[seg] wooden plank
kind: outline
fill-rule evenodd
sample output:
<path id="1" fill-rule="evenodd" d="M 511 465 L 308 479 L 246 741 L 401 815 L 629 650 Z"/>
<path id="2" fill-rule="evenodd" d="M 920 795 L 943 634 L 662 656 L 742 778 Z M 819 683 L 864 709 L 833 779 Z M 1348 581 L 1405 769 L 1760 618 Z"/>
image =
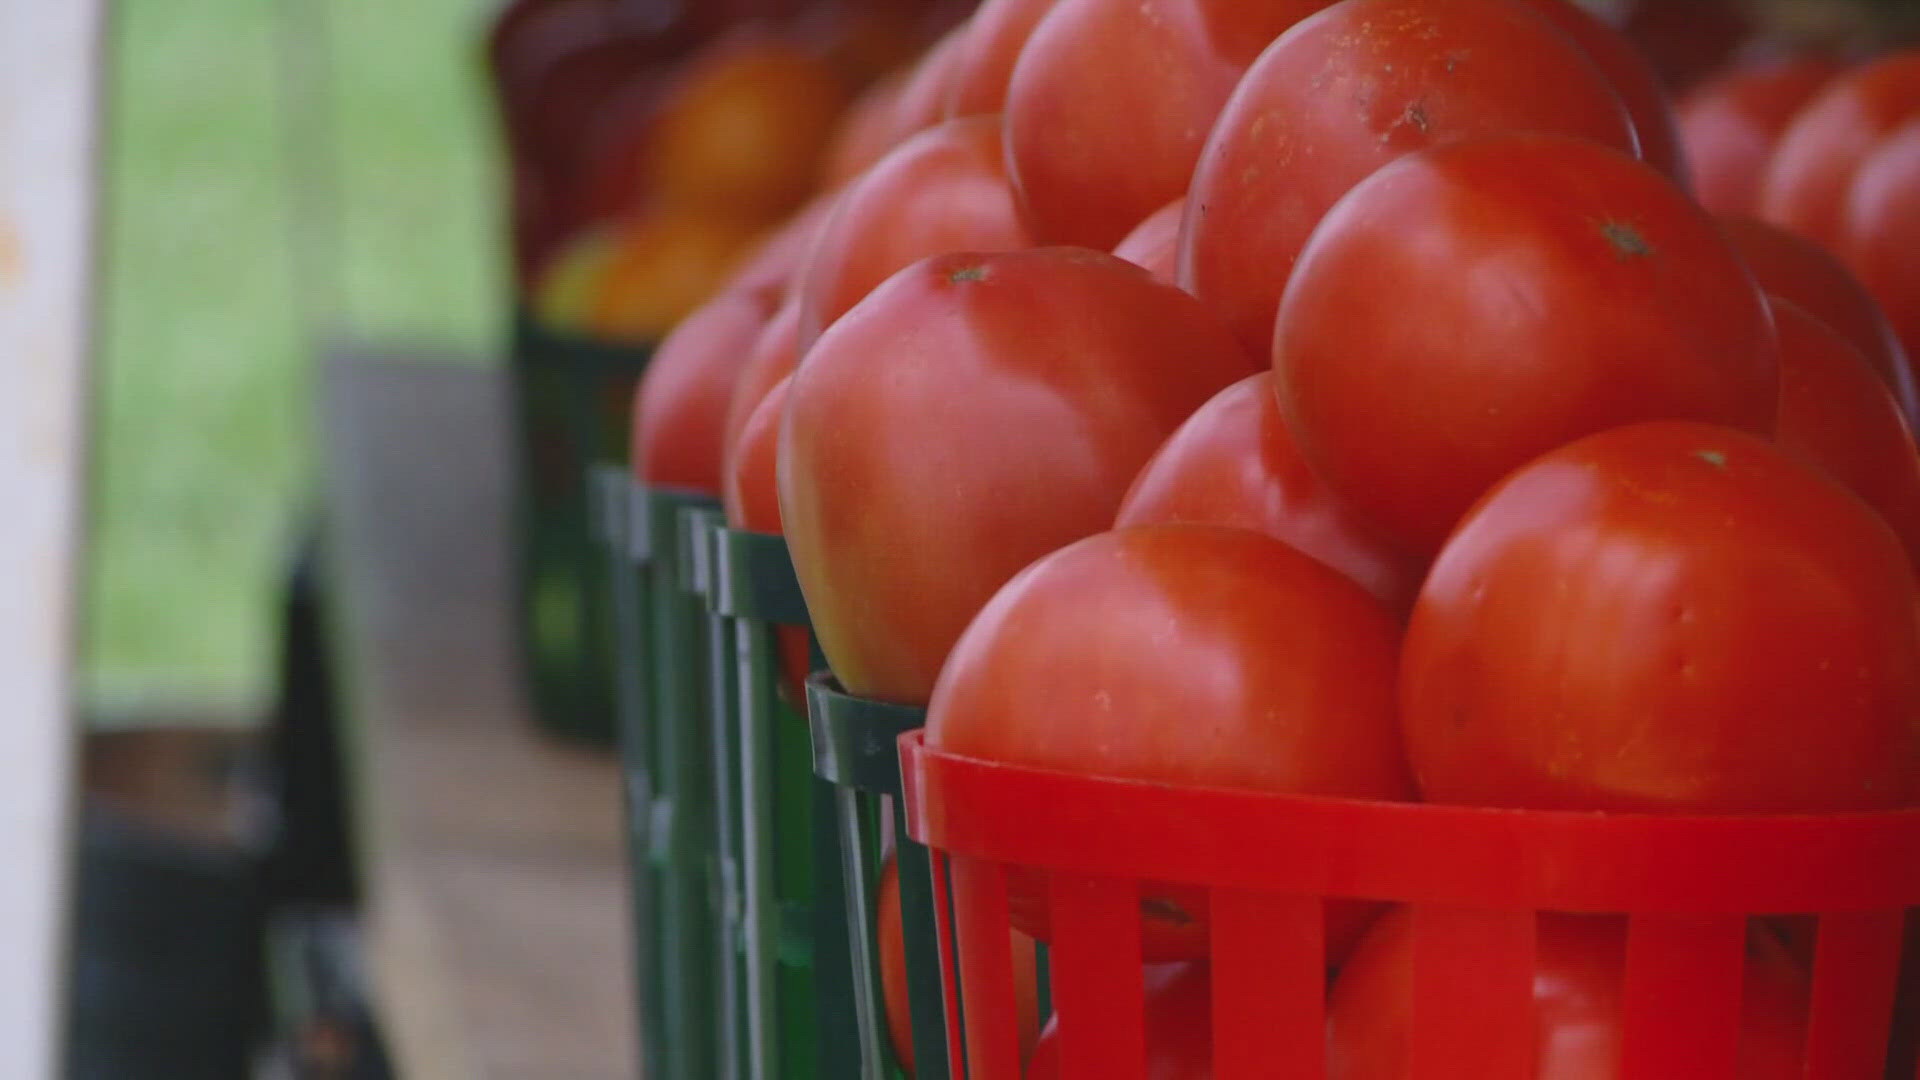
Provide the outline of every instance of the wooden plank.
<path id="1" fill-rule="evenodd" d="M 429 1078 L 526 1077 L 630 1078 L 636 1074 L 619 773 L 609 758 L 553 745 L 536 735 L 515 684 L 507 601 L 505 400 L 500 372 L 466 366 L 346 358 L 329 364 L 322 387 L 331 559 L 344 609 L 339 628 L 363 786 L 360 817 L 373 894 L 372 942 L 375 991 L 404 1076 Z"/>
<path id="2" fill-rule="evenodd" d="M 0 1037 L 12 1076 L 52 1076 L 56 1071 L 69 888 L 67 854 L 72 825 L 74 745 L 69 673 L 72 657 L 74 579 L 79 538 L 93 221 L 100 6 L 87 0 L 52 4 L 0 3 L 0 502 L 7 524 L 0 531 L 0 686 L 6 716 L 0 727 L 0 758 L 8 768 L 0 790 L 0 859 L 9 869 L 0 884 L 0 953 L 9 959 L 0 973 Z"/>

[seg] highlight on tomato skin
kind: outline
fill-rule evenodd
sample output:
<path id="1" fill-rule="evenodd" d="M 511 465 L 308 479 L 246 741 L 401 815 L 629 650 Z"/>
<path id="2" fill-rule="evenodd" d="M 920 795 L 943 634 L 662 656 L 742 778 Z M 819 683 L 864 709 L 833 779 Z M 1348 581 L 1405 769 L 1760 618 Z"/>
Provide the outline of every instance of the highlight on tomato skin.
<path id="1" fill-rule="evenodd" d="M 1730 68 L 1693 87 L 1677 104 L 1680 139 L 1697 198 L 1716 215 L 1749 215 L 1756 212 L 1761 179 L 1782 133 L 1798 111 L 1845 68 L 1838 60 L 1817 55 L 1773 60 Z"/>
<path id="2" fill-rule="evenodd" d="M 1848 196 L 1863 161 L 1885 137 L 1920 114 L 1920 48 L 1890 54 L 1857 66 L 1835 78 L 1799 112 L 1781 136 L 1762 179 L 1757 211 L 1759 217 L 1839 252 L 1844 246 Z"/>
<path id="3" fill-rule="evenodd" d="M 1186 198 L 1182 196 L 1157 210 L 1135 227 L 1112 251 L 1115 256 L 1141 267 L 1164 283 L 1175 284 L 1180 237 L 1187 211 Z"/>
<path id="4" fill-rule="evenodd" d="M 1914 572 L 1897 537 L 1871 508 L 1824 473 L 1770 443 L 1731 429 L 1686 422 L 1654 422 L 1609 430 L 1545 454 L 1495 486 L 1448 542 L 1422 589 L 1403 648 L 1399 688 L 1408 755 L 1424 796 L 1434 802 L 1511 808 L 1716 813 L 1872 810 L 1913 806 L 1920 777 L 1920 630 L 1915 621 Z"/>

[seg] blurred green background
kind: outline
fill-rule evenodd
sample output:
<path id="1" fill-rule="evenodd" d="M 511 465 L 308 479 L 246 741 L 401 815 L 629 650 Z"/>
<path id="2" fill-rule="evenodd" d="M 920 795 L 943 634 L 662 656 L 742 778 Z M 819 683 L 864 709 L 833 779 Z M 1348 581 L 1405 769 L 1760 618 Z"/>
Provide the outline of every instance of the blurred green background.
<path id="1" fill-rule="evenodd" d="M 499 335 L 500 257 L 493 244 L 490 126 L 473 44 L 484 9 L 474 0 L 119 0 L 112 31 L 100 347 L 82 686 L 88 713 L 110 717 L 171 704 L 245 717 L 263 700 L 272 670 L 276 588 L 313 485 L 311 411 L 315 326 L 350 340 L 421 344 L 483 358 Z"/>

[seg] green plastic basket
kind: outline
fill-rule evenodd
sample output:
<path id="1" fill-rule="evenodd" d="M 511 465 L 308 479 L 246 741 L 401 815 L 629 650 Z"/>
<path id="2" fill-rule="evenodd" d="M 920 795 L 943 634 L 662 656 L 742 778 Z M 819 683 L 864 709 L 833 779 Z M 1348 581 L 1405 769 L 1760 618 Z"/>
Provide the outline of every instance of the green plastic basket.
<path id="1" fill-rule="evenodd" d="M 606 561 L 596 556 L 590 471 L 601 462 L 623 462 L 627 456 L 630 407 L 635 388 L 651 356 L 651 348 L 591 341 L 550 330 L 522 311 L 514 321 L 510 369 L 516 428 L 517 516 L 516 625 L 535 716 L 544 729 L 565 738 L 609 746 L 614 736 L 611 587 L 604 575 Z"/>
<path id="2" fill-rule="evenodd" d="M 730 670 L 713 669 L 712 686 L 734 699 L 713 709 L 720 809 L 725 946 L 732 1013 L 721 1027 L 739 1040 L 721 1076 L 761 1080 L 836 1080 L 857 1075 L 857 1026 L 832 789 L 814 777 L 807 723 L 782 694 L 777 637 L 781 629 L 807 626 L 807 613 L 784 541 L 780 537 L 732 530 L 716 518 L 708 520 L 708 595 L 715 642 L 723 642 Z"/>

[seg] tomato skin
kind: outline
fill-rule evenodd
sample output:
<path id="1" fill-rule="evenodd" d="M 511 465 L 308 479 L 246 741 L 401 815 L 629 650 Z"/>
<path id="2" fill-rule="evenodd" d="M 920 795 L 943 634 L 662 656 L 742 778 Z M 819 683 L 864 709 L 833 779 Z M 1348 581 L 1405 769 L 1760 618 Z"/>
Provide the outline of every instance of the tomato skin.
<path id="1" fill-rule="evenodd" d="M 1145 1080 L 1213 1080 L 1210 970 L 1205 964 L 1193 962 L 1150 965 L 1145 974 L 1145 1024 L 1148 1053 Z M 1062 1074 L 1057 1014 L 1042 1032 L 1028 1066 L 1027 1080 L 1059 1080 Z"/>
<path id="2" fill-rule="evenodd" d="M 818 195 L 790 219 L 772 230 L 743 260 L 723 287 L 728 290 L 758 292 L 767 303 L 777 304 L 791 291 L 790 287 L 802 261 L 810 251 L 817 235 L 834 203 L 834 193 Z"/>
<path id="3" fill-rule="evenodd" d="M 1803 57 L 1735 68 L 1697 85 L 1679 102 L 1679 134 L 1690 169 L 1695 193 L 1705 207 L 1718 215 L 1744 215 L 1756 212 L 1761 179 L 1780 137 L 1793 116 L 1845 68 L 1838 61 L 1821 57 Z"/>
<path id="4" fill-rule="evenodd" d="M 1911 358 L 1920 350 L 1920 119 L 1889 136 L 1861 165 L 1848 201 L 1847 228 L 1841 244 L 1855 270 L 1886 311 Z"/>
<path id="5" fill-rule="evenodd" d="M 828 189 L 837 189 L 862 175 L 899 143 L 904 136 L 898 129 L 899 99 L 911 69 L 889 75 L 870 86 L 849 106 L 825 152 L 822 168 L 822 182 Z"/>
<path id="6" fill-rule="evenodd" d="M 1002 112 L 1015 63 L 1037 24 L 1055 6 L 1055 0 L 983 0 L 970 18 L 959 47 L 945 113 L 949 117 L 997 113 Z"/>
<path id="7" fill-rule="evenodd" d="M 1412 792 L 1397 732 L 1393 686 L 1399 628 L 1391 614 L 1354 582 L 1285 544 L 1252 531 L 1216 525 L 1140 525 L 1095 536 L 1056 551 L 1019 574 L 980 612 L 952 652 L 928 707 L 927 744 L 948 753 L 1039 769 L 1185 786 L 1404 800 Z M 1144 956 L 1155 960 L 1205 957 L 1209 946 L 1206 892 L 1189 887 L 1149 886 L 1142 893 Z M 1044 889 L 1033 875 L 1013 870 L 1009 884 L 1015 926 L 1042 941 L 1050 939 Z M 1374 905 L 1336 902 L 1328 907 L 1327 951 L 1337 959 L 1374 914 Z"/>
<path id="8" fill-rule="evenodd" d="M 1434 553 L 1467 508 L 1494 482 L 1532 457 L 1585 434 L 1644 419 L 1696 419 L 1770 433 L 1777 400 L 1776 347 L 1763 295 L 1711 219 L 1680 190 L 1644 164 L 1591 142 L 1551 135 L 1504 135 L 1448 144 L 1402 158 L 1363 182 L 1325 219 L 1296 269 L 1280 310 L 1272 348 L 1282 413 L 1316 472 L 1368 525 L 1409 555 Z"/>
<path id="9" fill-rule="evenodd" d="M 1723 218 L 1721 228 L 1754 275 L 1763 292 L 1787 300 L 1838 333 L 1862 353 L 1889 388 L 1910 423 L 1920 420 L 1920 395 L 1910 357 L 1885 314 L 1869 292 L 1838 259 L 1815 243 L 1754 218 Z"/>
<path id="10" fill-rule="evenodd" d="M 1033 31 L 1015 66 L 1006 97 L 1008 159 L 1028 222 L 1042 241 L 1109 249 L 1148 214 L 1186 192 L 1206 134 L 1246 68 L 1272 39 L 1306 15 L 1326 6 L 1329 0 L 1060 0 Z"/>
<path id="11" fill-rule="evenodd" d="M 645 483 L 716 495 L 721 494 L 725 419 L 739 370 L 771 312 L 763 295 L 729 291 L 713 299 L 683 320 L 658 348 L 635 392 L 630 457 L 635 475 Z"/>
<path id="12" fill-rule="evenodd" d="M 927 259 L 893 278 L 828 331 L 799 367 L 790 394 L 780 453 L 782 515 L 818 637 L 833 669 L 851 693 L 898 702 L 924 703 L 953 640 L 1006 579 L 1040 555 L 1108 527 L 1128 484 L 1168 434 L 1218 389 L 1256 370 L 1225 328 L 1192 297 L 1107 254 L 1068 248 L 994 254 L 957 254 Z"/>
<path id="13" fill-rule="evenodd" d="M 783 534 L 778 498 L 777 469 L 778 436 L 791 383 L 790 374 L 774 384 L 755 405 L 726 457 L 726 475 L 722 495 L 725 512 L 730 526 L 746 531 L 773 534 Z"/>
<path id="14" fill-rule="evenodd" d="M 1784 451 L 1741 432 L 1686 422 L 1654 422 L 1616 429 L 1561 447 L 1515 473 L 1487 495 L 1442 552 L 1418 600 L 1404 649 L 1400 690 L 1409 754 L 1424 795 L 1435 802 L 1532 808 L 1719 812 L 1877 809 L 1910 804 L 1920 772 L 1920 686 L 1912 569 L 1895 535 L 1860 499 Z"/>
<path id="15" fill-rule="evenodd" d="M 1781 347 L 1781 407 L 1776 442 L 1821 469 L 1872 506 L 1901 541 L 1916 569 L 1920 571 L 1920 461 L 1910 429 L 1893 397 L 1859 351 L 1831 329 L 1790 302 L 1774 298 L 1773 309 Z"/>
<path id="16" fill-rule="evenodd" d="M 1122 504 L 1115 527 L 1167 523 L 1213 524 L 1248 529 L 1274 537 L 1346 575 L 1398 614 L 1409 610 L 1425 567 L 1399 556 L 1357 528 L 1342 507 L 1336 505 L 1303 460 L 1279 412 L 1270 372 L 1262 372 L 1223 390 L 1181 426 L 1140 473 Z"/>
<path id="17" fill-rule="evenodd" d="M 1513 0 L 1466 0 L 1438 5 L 1427 0 L 1350 0 L 1304 20 L 1260 56 L 1223 110 L 1193 176 L 1178 281 L 1224 314 L 1249 348 L 1267 349 L 1273 342 L 1275 312 L 1299 257 L 1318 224 L 1342 196 L 1385 164 L 1410 152 L 1476 135 L 1541 129 L 1586 137 L 1632 153 L 1637 144 L 1625 109 L 1604 76 L 1575 44 L 1540 15 Z"/>
<path id="18" fill-rule="evenodd" d="M 796 369 L 799 358 L 798 326 L 799 322 L 799 298 L 795 295 L 787 298 L 762 327 L 739 371 L 730 398 L 724 426 L 723 443 L 726 453 L 731 454 L 747 422 L 774 384 L 782 381 Z"/>
<path id="19" fill-rule="evenodd" d="M 1179 239 L 1186 212 L 1186 201 L 1184 196 L 1157 210 L 1138 225 L 1114 248 L 1113 255 L 1146 269 L 1157 280 L 1175 285 Z"/>
<path id="20" fill-rule="evenodd" d="M 1536 1080 L 1610 1080 L 1621 1075 L 1619 1053 L 1626 942 L 1626 921 L 1610 916 L 1541 915 L 1539 923 L 1537 965 L 1532 989 L 1537 1010 L 1537 1029 L 1515 1037 L 1531 1038 L 1538 1052 Z M 1410 1017 L 1412 1006 L 1413 920 L 1405 908 L 1383 917 L 1365 938 L 1336 982 L 1329 1004 L 1329 1080 L 1406 1080 L 1410 1075 Z M 1803 1075 L 1801 1064 L 1810 991 L 1807 978 L 1772 940 L 1756 934 L 1749 945 L 1742 997 L 1742 1020 L 1737 1074 L 1743 1080 L 1796 1080 Z"/>
<path id="21" fill-rule="evenodd" d="M 801 297 L 799 340 L 803 352 L 827 327 L 897 271 L 924 257 L 956 251 L 997 251 L 1030 247 L 1031 239 L 1020 219 L 1006 174 L 997 117 L 972 117 L 945 122 L 908 140 L 847 189 L 824 226 L 798 280 Z"/>
<path id="22" fill-rule="evenodd" d="M 1640 158 L 1683 186 L 1688 186 L 1690 176 L 1683 156 L 1677 118 L 1666 89 L 1649 59 L 1625 34 L 1571 0 L 1524 0 L 1574 42 L 1607 79 L 1621 99 L 1633 127 Z"/>
<path id="23" fill-rule="evenodd" d="M 1881 140 L 1903 122 L 1920 115 L 1920 49 L 1891 54 L 1840 75 L 1799 112 L 1780 139 L 1761 184 L 1758 216 L 1836 250 L 1841 245 L 1848 190 L 1863 160 Z"/>

